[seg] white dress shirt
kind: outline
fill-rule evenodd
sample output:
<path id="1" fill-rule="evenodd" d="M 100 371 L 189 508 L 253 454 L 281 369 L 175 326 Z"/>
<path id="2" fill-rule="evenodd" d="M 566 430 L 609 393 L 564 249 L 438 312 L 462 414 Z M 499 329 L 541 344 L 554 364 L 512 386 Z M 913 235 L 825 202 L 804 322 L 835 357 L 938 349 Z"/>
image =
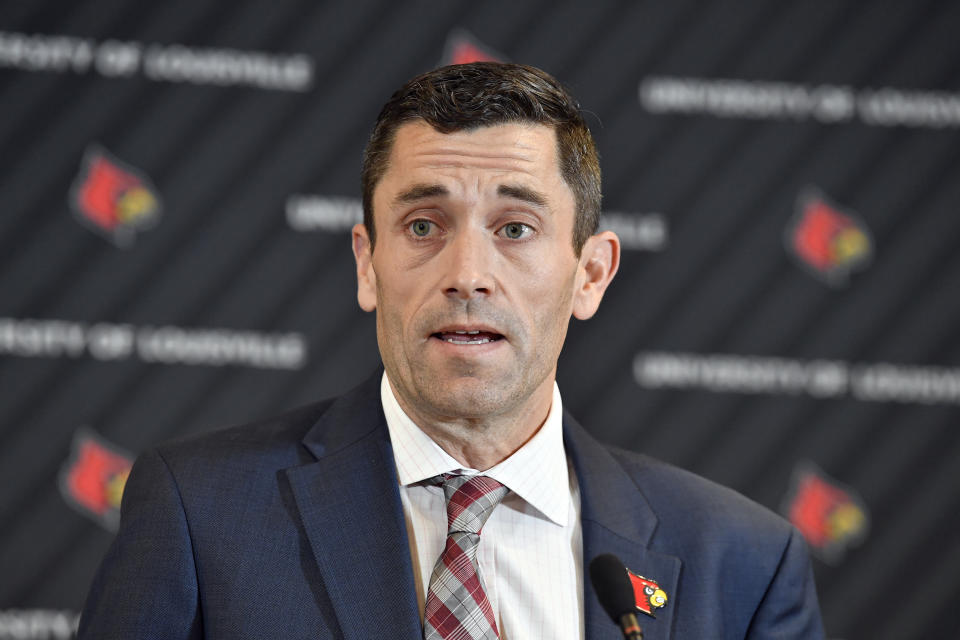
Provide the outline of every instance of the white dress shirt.
<path id="1" fill-rule="evenodd" d="M 584 636 L 582 542 L 579 490 L 574 471 L 565 454 L 562 437 L 562 406 L 559 391 L 555 383 L 550 413 L 541 429 L 512 456 L 482 473 L 506 485 L 511 491 L 493 511 L 482 531 L 478 553 L 479 569 L 503 640 L 581 640 Z M 393 448 L 410 547 L 419 608 L 422 619 L 428 585 L 435 564 L 444 549 L 447 533 L 446 505 L 442 487 L 423 482 L 443 473 L 454 471 L 472 475 L 480 472 L 465 468 L 444 451 L 411 420 L 399 406 L 385 373 L 381 383 L 381 398 Z"/>

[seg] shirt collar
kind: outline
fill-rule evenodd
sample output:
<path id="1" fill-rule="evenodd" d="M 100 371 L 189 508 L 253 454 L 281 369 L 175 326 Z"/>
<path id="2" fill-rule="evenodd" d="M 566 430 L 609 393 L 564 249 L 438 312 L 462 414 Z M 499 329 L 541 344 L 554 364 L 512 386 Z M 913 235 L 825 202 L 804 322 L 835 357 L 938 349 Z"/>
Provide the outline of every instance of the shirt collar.
<path id="1" fill-rule="evenodd" d="M 554 383 L 551 407 L 546 420 L 534 436 L 508 458 L 482 473 L 499 481 L 556 524 L 563 526 L 567 525 L 570 494 L 570 476 L 562 436 L 562 404 L 558 386 Z M 465 468 L 441 448 L 407 416 L 399 406 L 385 372 L 381 381 L 381 399 L 392 444 L 400 486 L 409 486 L 444 473 L 456 471 L 472 475 L 480 472 Z"/>

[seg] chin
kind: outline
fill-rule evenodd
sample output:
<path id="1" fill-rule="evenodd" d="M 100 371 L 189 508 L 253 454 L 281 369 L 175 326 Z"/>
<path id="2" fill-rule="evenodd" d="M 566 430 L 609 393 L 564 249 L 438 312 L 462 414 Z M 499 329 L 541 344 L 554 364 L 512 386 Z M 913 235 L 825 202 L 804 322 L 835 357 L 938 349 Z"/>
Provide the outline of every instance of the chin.
<path id="1" fill-rule="evenodd" d="M 476 378 L 462 378 L 455 380 L 447 380 L 432 387 L 429 392 L 423 394 L 424 398 L 437 409 L 438 413 L 452 418 L 479 419 L 499 414 L 507 410 L 516 402 L 516 398 L 501 384 L 493 384 L 488 381 Z M 511 391 L 517 391 L 515 386 Z"/>

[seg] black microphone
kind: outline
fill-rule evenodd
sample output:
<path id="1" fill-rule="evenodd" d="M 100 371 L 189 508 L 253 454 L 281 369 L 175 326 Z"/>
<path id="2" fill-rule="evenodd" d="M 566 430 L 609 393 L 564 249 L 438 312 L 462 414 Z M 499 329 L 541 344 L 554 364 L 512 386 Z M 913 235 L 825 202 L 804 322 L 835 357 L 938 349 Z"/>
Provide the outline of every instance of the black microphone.
<path id="1" fill-rule="evenodd" d="M 643 640 L 643 633 L 636 616 L 636 603 L 634 589 L 624 564 L 613 554 L 603 554 L 594 558 L 590 563 L 589 570 L 591 581 L 602 606 L 614 621 L 622 629 L 625 640 Z"/>

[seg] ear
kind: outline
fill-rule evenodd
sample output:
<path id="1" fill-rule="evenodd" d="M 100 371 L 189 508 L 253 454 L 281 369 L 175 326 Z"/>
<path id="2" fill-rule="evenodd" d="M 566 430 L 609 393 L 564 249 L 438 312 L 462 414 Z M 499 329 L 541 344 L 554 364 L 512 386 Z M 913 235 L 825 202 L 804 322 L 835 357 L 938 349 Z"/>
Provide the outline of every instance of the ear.
<path id="1" fill-rule="evenodd" d="M 580 258 L 576 285 L 573 301 L 573 314 L 577 319 L 584 320 L 591 318 L 597 311 L 604 293 L 618 269 L 620 260 L 620 240 L 612 231 L 604 231 L 589 238 L 584 244 Z"/>
<path id="2" fill-rule="evenodd" d="M 372 262 L 372 248 L 368 232 L 363 223 L 357 223 L 352 229 L 352 247 L 356 263 L 358 284 L 357 298 L 360 307 L 365 311 L 370 312 L 376 310 L 376 276 Z"/>

